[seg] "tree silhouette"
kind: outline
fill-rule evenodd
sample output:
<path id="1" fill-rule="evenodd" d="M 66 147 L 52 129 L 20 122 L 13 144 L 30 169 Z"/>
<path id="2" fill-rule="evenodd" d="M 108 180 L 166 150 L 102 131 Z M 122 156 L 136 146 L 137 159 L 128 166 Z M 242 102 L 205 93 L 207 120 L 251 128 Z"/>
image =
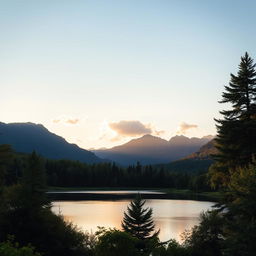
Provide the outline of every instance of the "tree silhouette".
<path id="1" fill-rule="evenodd" d="M 135 199 L 131 201 L 130 206 L 127 207 L 127 214 L 125 211 L 122 226 L 122 227 L 124 231 L 129 233 L 133 236 L 141 240 L 151 239 L 149 238 L 155 237 L 159 234 L 159 230 L 156 232 L 152 233 L 154 230 L 155 226 L 152 217 L 152 208 L 143 208 L 144 205 L 146 201 L 141 198 L 140 194 L 138 194 Z"/>
<path id="2" fill-rule="evenodd" d="M 237 75 L 231 75 L 229 86 L 225 86 L 225 90 L 222 95 L 222 99 L 219 103 L 228 103 L 232 106 L 230 110 L 224 110 L 220 112 L 224 118 L 222 119 L 216 120 L 217 124 L 217 137 L 215 140 L 218 152 L 215 156 L 216 163 L 212 169 L 212 183 L 220 183 L 225 186 L 229 183 L 230 172 L 234 171 L 239 167 L 247 166 L 252 161 L 252 157 L 256 152 L 256 73 L 255 69 L 256 65 L 246 51 L 245 55 L 241 59 Z"/>

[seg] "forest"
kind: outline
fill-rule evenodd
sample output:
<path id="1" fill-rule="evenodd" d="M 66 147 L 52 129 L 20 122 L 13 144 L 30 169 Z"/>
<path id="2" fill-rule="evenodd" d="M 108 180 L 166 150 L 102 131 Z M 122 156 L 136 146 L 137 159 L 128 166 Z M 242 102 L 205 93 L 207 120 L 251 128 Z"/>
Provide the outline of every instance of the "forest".
<path id="1" fill-rule="evenodd" d="M 214 162 L 209 169 L 208 173 L 185 173 L 171 172 L 157 167 L 136 165 L 124 169 L 113 163 L 90 165 L 64 160 L 55 160 L 43 159 L 34 152 L 30 155 L 23 155 L 14 153 L 10 145 L 0 145 L 0 256 L 43 255 L 47 256 L 66 255 L 72 256 L 99 255 L 111 256 L 120 255 L 198 256 L 250 256 L 255 255 L 256 247 L 256 158 L 256 65 L 247 52 L 241 59 L 237 74 L 231 74 L 230 83 L 225 86 L 220 103 L 229 103 L 230 109 L 221 111 L 222 119 L 215 120 L 217 127 L 217 136 L 214 142 L 218 152 L 213 156 Z M 152 219 L 153 209 L 144 208 L 145 201 L 138 196 L 133 200 L 124 216 L 122 224 L 122 230 L 101 228 L 94 234 L 80 231 L 71 223 L 65 222 L 62 216 L 54 214 L 51 210 L 51 203 L 46 194 L 47 186 L 63 186 L 134 187 L 140 186 L 145 187 L 188 188 L 192 190 L 218 190 L 222 195 L 222 199 L 215 206 L 213 210 L 202 213 L 200 217 L 200 223 L 191 230 L 183 233 L 183 244 L 171 239 L 164 243 L 160 241 Z"/>

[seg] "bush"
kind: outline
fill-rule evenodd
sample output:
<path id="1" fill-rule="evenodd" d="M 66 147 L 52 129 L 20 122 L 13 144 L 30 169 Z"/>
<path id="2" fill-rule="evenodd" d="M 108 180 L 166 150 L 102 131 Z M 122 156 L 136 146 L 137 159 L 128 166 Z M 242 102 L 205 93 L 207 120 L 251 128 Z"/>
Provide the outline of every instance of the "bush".
<path id="1" fill-rule="evenodd" d="M 7 241 L 7 242 L 0 243 L 0 255 L 3 256 L 41 256 L 41 254 L 34 252 L 34 248 L 30 246 L 24 246 L 19 248 L 19 244 L 17 243 L 12 243 L 11 241 Z"/>

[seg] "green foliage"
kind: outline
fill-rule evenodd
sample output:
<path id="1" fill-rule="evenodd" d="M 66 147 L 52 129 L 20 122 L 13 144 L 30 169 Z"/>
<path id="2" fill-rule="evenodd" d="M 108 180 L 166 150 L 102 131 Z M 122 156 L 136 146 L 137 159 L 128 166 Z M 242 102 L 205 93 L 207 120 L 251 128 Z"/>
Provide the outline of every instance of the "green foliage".
<path id="1" fill-rule="evenodd" d="M 229 193 L 227 194 L 229 203 L 228 202 L 227 206 L 229 210 L 226 214 L 227 238 L 227 254 L 236 256 L 237 255 L 255 255 L 256 247 L 255 240 L 256 242 L 256 222 L 255 218 L 256 214 L 256 204 L 255 206 L 256 198 L 256 164 L 255 162 L 247 168 L 239 168 L 236 172 L 232 174 L 229 186 Z"/>
<path id="2" fill-rule="evenodd" d="M 74 256 L 87 255 L 91 255 L 91 239 L 89 235 L 79 231 L 72 223 L 66 223 L 61 216 L 57 216 L 51 212 L 50 205 L 46 197 L 44 189 L 45 185 L 44 174 L 44 170 L 41 159 L 34 153 L 27 159 L 26 169 L 21 183 L 14 185 L 5 188 L 1 196 L 0 213 L 0 241 L 6 241 L 9 235 L 13 235 L 18 242 L 23 246 L 29 244 L 35 247 L 37 251 L 46 256 L 65 255 Z"/>
<path id="3" fill-rule="evenodd" d="M 192 229 L 192 233 L 187 234 L 185 241 L 186 246 L 191 250 L 192 255 L 199 256 L 223 255 L 228 256 L 251 256 L 255 255 L 256 247 L 256 223 L 255 219 L 256 213 L 256 164 L 255 161 L 247 167 L 237 168 L 235 172 L 230 173 L 230 177 L 228 185 L 228 189 L 225 194 L 225 204 L 218 205 L 217 209 L 203 214 L 201 216 L 200 224 Z M 206 248 L 212 248 L 210 250 Z"/>
<path id="4" fill-rule="evenodd" d="M 200 224 L 194 227 L 191 233 L 185 233 L 184 237 L 185 241 L 185 246 L 190 249 L 192 256 L 215 256 L 222 255 L 222 250 L 224 239 L 224 232 L 223 230 L 224 218 L 218 211 L 214 210 L 210 211 L 200 214 Z"/>
<path id="5" fill-rule="evenodd" d="M 0 255 L 3 256 L 40 256 L 41 254 L 34 252 L 34 248 L 30 246 L 27 246 L 19 247 L 19 244 L 17 243 L 13 243 L 9 241 L 1 243 L 0 244 Z"/>
<path id="6" fill-rule="evenodd" d="M 130 206 L 127 207 L 127 214 L 125 211 L 123 220 L 122 225 L 123 230 L 132 235 L 132 236 L 142 240 L 151 238 L 158 235 L 159 231 L 152 234 L 155 228 L 154 223 L 152 217 L 152 208 L 143 208 L 144 205 L 146 201 L 141 198 L 140 194 L 138 194 L 135 199 L 131 201 Z"/>
<path id="7" fill-rule="evenodd" d="M 120 256 L 118 255 L 127 256 L 132 256 L 141 255 L 137 249 L 138 239 L 132 236 L 131 234 L 114 229 L 107 230 L 103 229 L 98 235 L 98 241 L 96 246 L 95 249 L 96 256 Z"/>
<path id="8" fill-rule="evenodd" d="M 166 251 L 167 252 L 163 255 L 170 256 L 184 256 L 188 255 L 188 249 L 184 246 L 183 246 L 176 241 L 177 240 L 171 239 L 168 244 Z"/>

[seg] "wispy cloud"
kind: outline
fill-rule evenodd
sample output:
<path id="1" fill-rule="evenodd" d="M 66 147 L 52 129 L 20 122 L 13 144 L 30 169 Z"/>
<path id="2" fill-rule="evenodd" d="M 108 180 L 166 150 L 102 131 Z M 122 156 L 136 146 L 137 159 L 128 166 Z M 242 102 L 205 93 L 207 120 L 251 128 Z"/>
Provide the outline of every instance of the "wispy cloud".
<path id="1" fill-rule="evenodd" d="M 190 124 L 183 122 L 179 125 L 177 132 L 175 133 L 180 134 L 186 134 L 188 131 L 189 130 L 198 128 L 198 125 L 194 124 Z"/>
<path id="2" fill-rule="evenodd" d="M 73 119 L 69 119 L 65 121 L 66 123 L 71 124 L 77 124 L 79 121 L 79 119 L 77 118 Z"/>
<path id="3" fill-rule="evenodd" d="M 79 123 L 80 121 L 80 119 L 78 118 L 74 118 L 63 117 L 59 118 L 52 120 L 52 123 L 57 124 L 61 123 L 74 125 Z"/>

